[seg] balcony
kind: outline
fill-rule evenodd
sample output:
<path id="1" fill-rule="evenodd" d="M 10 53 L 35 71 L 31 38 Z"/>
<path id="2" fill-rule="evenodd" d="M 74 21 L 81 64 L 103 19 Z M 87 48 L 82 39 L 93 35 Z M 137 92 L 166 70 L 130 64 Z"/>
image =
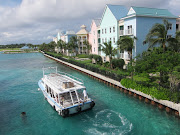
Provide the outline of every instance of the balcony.
<path id="1" fill-rule="evenodd" d="M 119 30 L 119 36 L 123 36 L 124 34 L 124 30 Z"/>
<path id="2" fill-rule="evenodd" d="M 124 59 L 122 58 L 124 58 L 124 53 L 120 53 L 120 58 Z"/>
<path id="3" fill-rule="evenodd" d="M 125 31 L 125 35 L 133 35 L 134 33 L 134 29 L 128 29 Z"/>
<path id="4" fill-rule="evenodd" d="M 98 38 L 100 38 L 100 34 L 98 34 Z"/>
<path id="5" fill-rule="evenodd" d="M 130 55 L 125 53 L 120 53 L 120 58 L 127 60 L 130 60 Z"/>
<path id="6" fill-rule="evenodd" d="M 98 41 L 99 45 L 101 43 L 101 39 L 99 37 Z"/>

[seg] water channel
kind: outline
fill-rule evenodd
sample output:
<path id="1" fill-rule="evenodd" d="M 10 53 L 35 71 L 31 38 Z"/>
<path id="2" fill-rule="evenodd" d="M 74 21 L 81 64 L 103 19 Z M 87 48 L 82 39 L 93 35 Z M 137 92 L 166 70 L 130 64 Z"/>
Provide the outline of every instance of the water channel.
<path id="1" fill-rule="evenodd" d="M 172 115 L 167 114 L 165 111 L 161 111 L 156 107 L 147 104 L 121 92 L 117 89 L 110 87 L 87 76 L 86 75 L 60 64 L 44 56 L 40 53 L 9 54 L 4 54 L 0 53 L 0 135 L 22 135 L 20 134 L 33 135 L 85 135 L 83 134 L 92 135 L 107 135 L 111 134 L 118 135 L 120 134 L 125 135 L 170 135 L 180 135 L 180 120 Z M 63 118 L 60 116 L 52 108 L 44 98 L 42 92 L 37 90 L 38 86 L 37 82 L 42 76 L 42 66 L 46 67 L 51 66 L 57 66 L 59 70 L 70 74 L 82 79 L 87 89 L 88 94 L 94 99 L 96 106 L 91 110 L 67 118 Z M 26 117 L 21 117 L 21 112 L 26 111 Z"/>

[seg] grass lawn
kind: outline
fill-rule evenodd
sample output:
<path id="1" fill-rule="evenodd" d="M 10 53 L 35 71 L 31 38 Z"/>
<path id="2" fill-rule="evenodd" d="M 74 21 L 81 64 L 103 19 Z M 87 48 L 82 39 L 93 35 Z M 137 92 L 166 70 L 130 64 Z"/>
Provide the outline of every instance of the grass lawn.
<path id="1" fill-rule="evenodd" d="M 2 48 L 4 49 L 0 49 L 0 51 L 7 50 L 20 50 L 20 48 Z"/>

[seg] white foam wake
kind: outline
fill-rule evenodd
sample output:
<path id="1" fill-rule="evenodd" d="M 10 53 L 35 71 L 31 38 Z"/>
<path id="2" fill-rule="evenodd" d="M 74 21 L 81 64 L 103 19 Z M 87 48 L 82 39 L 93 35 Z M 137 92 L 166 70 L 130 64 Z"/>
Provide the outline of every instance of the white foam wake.
<path id="1" fill-rule="evenodd" d="M 132 123 L 123 116 L 122 117 L 121 113 L 113 111 L 113 110 L 106 109 L 101 111 L 97 113 L 96 112 L 95 118 L 91 118 L 87 116 L 89 120 L 93 123 L 91 127 L 92 127 L 85 131 L 87 133 L 85 134 L 102 135 L 110 135 L 108 134 L 115 135 L 124 135 L 128 133 L 132 130 L 133 126 Z"/>

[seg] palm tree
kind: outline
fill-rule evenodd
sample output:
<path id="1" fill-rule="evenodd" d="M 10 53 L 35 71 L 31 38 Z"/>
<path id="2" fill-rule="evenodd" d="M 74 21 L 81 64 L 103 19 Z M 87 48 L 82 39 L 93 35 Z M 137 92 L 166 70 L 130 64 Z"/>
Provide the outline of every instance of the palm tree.
<path id="1" fill-rule="evenodd" d="M 91 47 L 90 43 L 86 40 L 82 43 L 87 46 L 86 47 L 85 49 L 87 49 L 88 53 L 87 51 L 88 55 L 90 51 L 92 46 Z"/>
<path id="2" fill-rule="evenodd" d="M 49 51 L 55 52 L 55 48 L 56 44 L 54 41 L 52 41 L 48 44 L 48 50 L 49 48 L 48 52 Z"/>
<path id="3" fill-rule="evenodd" d="M 119 40 L 118 38 L 117 44 L 119 49 L 123 51 L 128 51 L 129 57 L 130 55 L 130 60 L 132 60 L 132 50 L 134 47 L 134 40 L 138 38 L 134 37 L 131 38 L 130 36 L 129 36 L 122 36 Z"/>
<path id="4" fill-rule="evenodd" d="M 68 43 L 68 49 L 74 53 L 76 49 L 78 46 L 77 41 L 78 43 L 78 40 L 76 36 L 72 36 L 70 39 L 70 41 Z"/>
<path id="5" fill-rule="evenodd" d="M 143 44 L 149 43 L 149 48 L 153 47 L 158 44 L 160 44 L 161 47 L 165 49 L 167 45 L 167 44 L 171 39 L 171 41 L 174 39 L 167 37 L 167 34 L 170 27 L 170 23 L 166 20 L 163 20 L 163 23 L 165 24 L 161 24 L 157 23 L 154 25 L 153 26 L 150 30 L 146 37 L 145 42 L 144 40 Z"/>
<path id="6" fill-rule="evenodd" d="M 168 46 L 170 49 L 176 52 L 180 52 L 180 31 L 177 31 L 176 34 L 175 38 L 171 38 L 168 43 L 169 43 Z"/>
<path id="7" fill-rule="evenodd" d="M 105 41 L 104 45 L 100 45 L 102 46 L 102 51 L 106 54 L 104 55 L 109 56 L 110 66 L 111 69 L 112 67 L 112 58 L 116 53 L 117 55 L 117 50 L 115 47 L 114 49 L 111 43 L 111 41 L 107 43 Z"/>
<path id="8" fill-rule="evenodd" d="M 60 49 L 61 53 L 64 46 L 66 43 L 62 40 L 60 39 L 57 43 L 57 48 Z"/>

